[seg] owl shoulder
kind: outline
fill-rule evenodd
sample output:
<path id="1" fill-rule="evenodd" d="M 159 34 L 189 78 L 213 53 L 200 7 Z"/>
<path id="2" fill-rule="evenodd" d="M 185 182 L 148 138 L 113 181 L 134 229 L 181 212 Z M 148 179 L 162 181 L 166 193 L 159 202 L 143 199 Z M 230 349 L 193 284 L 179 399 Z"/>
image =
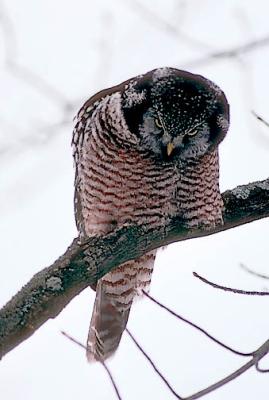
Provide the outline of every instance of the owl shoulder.
<path id="1" fill-rule="evenodd" d="M 98 92 L 92 96 L 86 101 L 78 112 L 74 119 L 75 123 L 72 138 L 72 143 L 71 143 L 73 150 L 73 154 L 75 162 L 79 152 L 79 148 L 81 148 L 83 144 L 85 133 L 89 125 L 89 121 L 93 113 L 99 105 L 106 97 L 111 95 L 117 92 L 122 93 L 133 78 L 131 78 L 119 84 L 106 89 L 102 90 Z"/>

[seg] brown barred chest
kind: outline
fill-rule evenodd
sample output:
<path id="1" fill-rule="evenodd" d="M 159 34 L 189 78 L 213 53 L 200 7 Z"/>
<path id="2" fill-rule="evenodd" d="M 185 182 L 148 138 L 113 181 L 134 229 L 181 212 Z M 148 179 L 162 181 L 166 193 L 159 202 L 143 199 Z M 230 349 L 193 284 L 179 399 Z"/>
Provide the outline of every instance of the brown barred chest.
<path id="1" fill-rule="evenodd" d="M 151 160 L 144 158 L 136 152 L 128 152 L 118 149 L 106 151 L 106 155 L 99 147 L 99 151 L 90 146 L 80 167 L 80 193 L 83 223 L 86 235 L 99 234 L 104 234 L 120 226 L 127 224 L 150 224 L 154 226 L 163 224 L 170 216 L 175 215 L 177 208 L 175 198 L 177 176 L 173 167 L 163 169 L 153 164 Z"/>
<path id="2" fill-rule="evenodd" d="M 178 216 L 186 221 L 186 225 L 190 227 L 201 225 L 211 226 L 222 222 L 222 202 L 218 185 L 218 155 L 216 151 L 203 157 L 200 162 L 192 163 L 182 170 L 171 164 L 155 164 L 152 159 L 148 158 L 134 150 L 125 150 L 109 143 L 105 143 L 104 138 L 99 140 L 92 135 L 80 159 L 78 170 L 80 184 L 79 188 L 81 205 L 83 233 L 87 235 L 105 234 L 120 226 L 128 224 L 148 224 L 153 228 L 164 224 L 172 216 Z"/>

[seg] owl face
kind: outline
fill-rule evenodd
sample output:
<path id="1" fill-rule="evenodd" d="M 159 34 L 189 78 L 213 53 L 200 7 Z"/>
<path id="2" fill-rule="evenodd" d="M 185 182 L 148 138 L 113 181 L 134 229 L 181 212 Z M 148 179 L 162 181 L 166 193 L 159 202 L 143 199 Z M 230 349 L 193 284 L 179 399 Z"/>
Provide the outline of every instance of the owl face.
<path id="1" fill-rule="evenodd" d="M 229 124 L 229 107 L 225 95 L 215 84 L 201 76 L 170 68 L 161 68 L 148 73 L 130 81 L 122 95 L 123 101 L 123 110 L 128 127 L 138 138 L 139 146 L 159 159 L 166 160 L 173 160 L 178 159 L 182 160 L 200 157 L 218 145 L 227 132 Z"/>

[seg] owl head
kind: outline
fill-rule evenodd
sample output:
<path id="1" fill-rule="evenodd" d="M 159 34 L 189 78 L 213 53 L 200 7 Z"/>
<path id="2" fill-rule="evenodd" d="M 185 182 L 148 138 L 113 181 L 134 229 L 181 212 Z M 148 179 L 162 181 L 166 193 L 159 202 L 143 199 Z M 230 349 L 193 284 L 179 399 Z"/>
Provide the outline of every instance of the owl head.
<path id="1" fill-rule="evenodd" d="M 185 160 L 202 156 L 216 147 L 222 140 L 227 132 L 229 124 L 229 106 L 225 96 L 219 87 L 209 80 L 199 75 L 172 68 L 159 68 L 127 81 L 121 94 L 122 100 L 122 109 L 129 130 L 137 137 L 140 148 L 161 160 Z"/>

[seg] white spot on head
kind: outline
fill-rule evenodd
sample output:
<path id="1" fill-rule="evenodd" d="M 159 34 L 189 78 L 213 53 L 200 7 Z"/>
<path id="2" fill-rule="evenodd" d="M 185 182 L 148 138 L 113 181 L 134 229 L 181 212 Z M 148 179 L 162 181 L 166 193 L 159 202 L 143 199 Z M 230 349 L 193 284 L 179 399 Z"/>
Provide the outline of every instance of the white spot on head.
<path id="1" fill-rule="evenodd" d="M 209 88 L 218 95 L 220 96 L 222 93 L 222 91 L 219 86 L 218 86 L 213 82 L 207 79 L 208 85 L 209 83 Z"/>
<path id="2" fill-rule="evenodd" d="M 134 105 L 141 104 L 146 98 L 146 91 L 144 91 L 140 92 L 135 89 L 134 86 L 136 83 L 136 81 L 132 81 L 134 82 L 130 83 L 126 91 L 126 95 L 125 106 L 130 108 L 134 106 Z"/>
<path id="3" fill-rule="evenodd" d="M 164 68 L 159 68 L 154 71 L 153 76 L 153 82 L 162 78 L 168 77 L 171 76 L 171 68 L 167 67 L 162 67 Z"/>

